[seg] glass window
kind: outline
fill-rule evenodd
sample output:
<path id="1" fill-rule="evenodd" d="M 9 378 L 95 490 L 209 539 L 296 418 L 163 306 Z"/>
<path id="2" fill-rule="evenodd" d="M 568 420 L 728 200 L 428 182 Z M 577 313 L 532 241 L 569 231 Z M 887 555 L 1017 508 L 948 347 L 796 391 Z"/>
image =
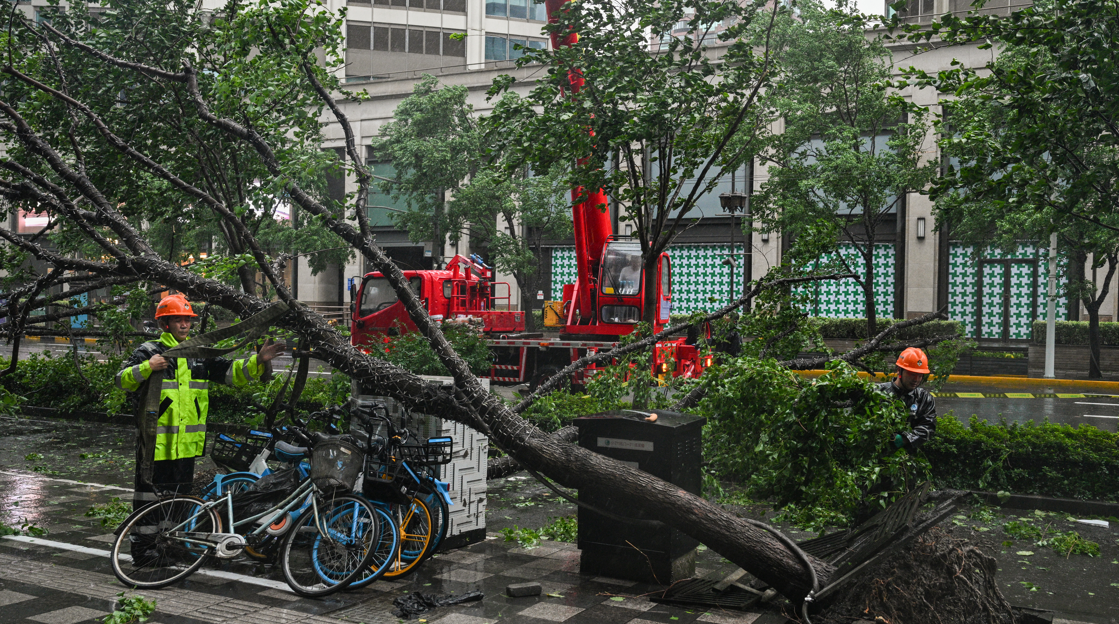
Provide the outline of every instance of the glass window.
<path id="1" fill-rule="evenodd" d="M 425 31 L 425 35 L 424 50 L 427 55 L 440 55 L 441 34 L 439 31 L 433 30 L 431 31 Z"/>
<path id="2" fill-rule="evenodd" d="M 671 275 L 670 262 L 668 257 L 661 257 L 661 292 L 662 296 L 667 296 L 671 294 Z"/>
<path id="3" fill-rule="evenodd" d="M 377 227 L 389 227 L 394 225 L 391 218 L 392 213 L 399 214 L 407 209 L 407 202 L 402 199 L 394 201 L 391 196 L 382 192 L 375 178 L 370 185 L 367 200 L 367 213 L 369 217 L 370 226 Z M 371 161 L 366 163 L 372 174 L 381 178 L 395 179 L 395 167 L 388 163 Z"/>
<path id="4" fill-rule="evenodd" d="M 486 0 L 486 15 L 499 16 L 505 17 L 507 13 L 506 0 Z"/>
<path id="5" fill-rule="evenodd" d="M 347 47 L 352 49 L 367 50 L 371 49 L 371 32 L 369 24 L 351 22 L 347 24 Z"/>
<path id="6" fill-rule="evenodd" d="M 399 301 L 397 294 L 389 284 L 386 277 L 371 277 L 365 279 L 359 312 L 359 316 L 364 317 L 379 311 L 386 309 Z M 409 280 L 409 286 L 418 297 L 420 293 L 422 281 L 420 277 L 414 277 Z"/>
<path id="7" fill-rule="evenodd" d="M 451 39 L 449 35 L 457 33 L 444 31 L 442 34 L 443 52 L 443 56 L 456 57 L 465 57 L 465 41 L 463 38 L 455 39 Z"/>
<path id="8" fill-rule="evenodd" d="M 406 36 L 407 32 L 405 28 L 391 28 L 390 37 L 390 51 L 395 52 L 406 52 Z"/>
<path id="9" fill-rule="evenodd" d="M 391 0 L 391 6 L 400 7 L 406 7 L 407 5 L 407 0 Z"/>
<path id="10" fill-rule="evenodd" d="M 425 4 L 423 0 L 409 0 L 409 8 L 423 9 Z"/>
<path id="11" fill-rule="evenodd" d="M 520 58 L 524 53 L 523 49 L 517 49 L 515 46 L 527 47 L 527 41 L 523 39 L 509 39 L 509 59 L 515 59 Z"/>
<path id="12" fill-rule="evenodd" d="M 601 307 L 600 313 L 600 317 L 603 322 L 612 323 L 621 323 L 634 324 L 640 321 L 640 316 L 638 307 L 630 305 L 607 305 Z"/>
<path id="13" fill-rule="evenodd" d="M 639 295 L 642 285 L 642 256 L 639 244 L 628 242 L 613 242 L 608 245 L 602 271 L 602 293 L 607 295 L 626 296 Z"/>
<path id="14" fill-rule="evenodd" d="M 442 0 L 426 0 L 426 8 L 429 10 L 441 10 L 442 6 Z"/>
<path id="15" fill-rule="evenodd" d="M 533 0 L 530 0 L 529 9 L 529 19 L 540 21 L 547 21 L 547 12 L 545 4 L 543 2 L 537 3 Z"/>
<path id="16" fill-rule="evenodd" d="M 547 49 L 547 42 L 540 40 L 530 40 L 528 43 L 528 47 L 535 49 Z"/>
<path id="17" fill-rule="evenodd" d="M 424 31 L 417 29 L 408 29 L 408 53 L 422 54 L 424 50 Z"/>
<path id="18" fill-rule="evenodd" d="M 530 0 L 508 0 L 508 16 L 511 18 L 517 18 L 526 19 L 528 16 L 528 5 Z"/>
<path id="19" fill-rule="evenodd" d="M 390 39 L 388 26 L 374 26 L 373 30 L 372 49 L 378 51 L 389 51 L 389 41 Z"/>
<path id="20" fill-rule="evenodd" d="M 507 39 L 500 37 L 486 36 L 485 41 L 485 59 L 500 61 L 507 60 Z"/>
<path id="21" fill-rule="evenodd" d="M 443 11 L 448 12 L 466 13 L 466 0 L 443 0 Z"/>

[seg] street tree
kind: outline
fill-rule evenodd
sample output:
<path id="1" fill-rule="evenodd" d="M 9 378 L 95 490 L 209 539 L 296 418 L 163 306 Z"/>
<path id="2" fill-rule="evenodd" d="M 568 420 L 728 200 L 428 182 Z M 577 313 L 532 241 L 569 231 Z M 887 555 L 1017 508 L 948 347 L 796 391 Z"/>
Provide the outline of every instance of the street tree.
<path id="1" fill-rule="evenodd" d="M 893 235 L 893 224 L 908 193 L 923 189 L 935 174 L 935 163 L 923 159 L 928 126 L 927 112 L 890 92 L 891 55 L 879 39 L 866 37 L 867 18 L 850 13 L 846 3 L 831 11 L 816 2 L 799 3 L 799 15 L 781 20 L 778 36 L 788 45 L 779 79 L 767 95 L 783 122 L 783 132 L 775 137 L 761 159 L 768 164 L 768 177 L 754 203 L 754 224 L 759 231 L 779 231 L 792 238 L 792 245 L 808 245 L 830 256 L 862 289 L 868 337 L 877 334 L 874 255 L 884 253 L 878 240 L 886 227 Z"/>
<path id="2" fill-rule="evenodd" d="M 466 224 L 448 214 L 446 206 L 449 197 L 464 185 L 477 168 L 483 155 L 482 137 L 471 105 L 467 103 L 468 90 L 463 86 L 441 86 L 433 75 L 425 75 L 415 86 L 412 95 L 404 99 L 395 110 L 393 120 L 381 126 L 379 137 L 371 144 L 374 158 L 391 164 L 395 171 L 392 176 L 378 177 L 375 183 L 395 200 L 404 200 L 407 206 L 406 212 L 394 214 L 392 218 L 397 227 L 407 232 L 412 242 L 433 241 L 433 256 L 436 266 L 441 265 L 443 250 L 448 238 L 458 240 Z"/>
<path id="3" fill-rule="evenodd" d="M 770 112 L 760 104 L 759 94 L 772 78 L 781 52 L 770 38 L 778 16 L 789 12 L 785 3 L 743 2 L 736 0 L 669 0 L 653 3 L 637 0 L 591 3 L 548 0 L 552 46 L 546 50 L 526 50 L 518 65 L 543 64 L 542 75 L 528 95 L 517 97 L 511 75 L 495 81 L 490 97 L 501 96 L 484 125 L 508 172 L 528 167 L 545 172 L 557 165 L 565 167 L 573 201 L 598 203 L 590 209 L 608 210 L 595 189 L 624 207 L 619 219 L 632 222 L 643 256 L 645 286 L 644 321 L 653 322 L 658 257 L 699 214 L 696 202 L 714 190 L 722 177 L 752 161 L 767 133 Z M 656 50 L 650 48 L 650 32 L 660 40 Z M 686 34 L 677 27 L 686 24 Z"/>
<path id="4" fill-rule="evenodd" d="M 520 310 L 530 311 L 536 306 L 535 295 L 543 287 L 545 277 L 540 267 L 545 252 L 544 241 L 569 237 L 572 230 L 571 206 L 567 199 L 567 188 L 562 170 L 553 171 L 541 176 L 529 176 L 521 172 L 510 175 L 491 167 L 484 167 L 454 197 L 448 208 L 452 221 L 462 223 L 469 231 L 472 248 L 485 250 L 485 258 L 500 271 L 513 276 L 520 290 Z M 526 331 L 536 331 L 534 314 L 525 314 Z"/>
<path id="5" fill-rule="evenodd" d="M 11 209 L 47 213 L 55 225 L 42 236 L 27 238 L 0 226 L 0 236 L 9 248 L 31 256 L 46 267 L 17 300 L 34 305 L 45 289 L 81 273 L 88 284 L 103 286 L 115 282 L 161 285 L 245 317 L 265 307 L 263 299 L 159 256 L 143 231 L 121 211 L 128 201 L 116 176 L 101 168 L 104 159 L 81 159 L 91 146 L 119 154 L 137 174 L 157 180 L 183 204 L 204 205 L 244 236 L 257 267 L 290 310 L 276 325 L 302 335 L 317 356 L 377 393 L 394 398 L 411 409 L 455 419 L 483 433 L 520 463 L 570 488 L 606 488 L 619 499 L 693 536 L 764 579 L 792 600 L 800 600 L 832 572 L 829 564 L 811 557 L 801 558 L 775 535 L 669 483 L 541 432 L 484 389 L 426 313 L 401 272 L 373 241 L 364 207 L 370 177 L 347 119 L 332 95 L 344 93 L 334 71 L 343 64 L 341 21 L 313 1 L 267 1 L 239 6 L 236 14 L 198 31 L 196 40 L 182 44 L 177 54 L 155 57 L 143 46 L 125 46 L 105 52 L 96 21 L 34 22 L 13 13 L 11 33 L 3 42 L 13 51 L 1 61 L 6 85 L 0 101 L 0 140 L 8 148 L 0 163 L 0 191 Z M 265 182 L 346 242 L 387 278 L 413 321 L 455 380 L 454 388 L 435 387 L 414 374 L 358 350 L 320 316 L 296 300 L 233 207 L 162 162 L 171 146 L 150 144 L 141 127 L 127 136 L 119 133 L 112 115 L 143 120 L 146 110 L 119 111 L 129 102 L 103 101 L 88 103 L 68 93 L 68 85 L 93 75 L 106 91 L 123 94 L 140 85 L 167 94 L 180 93 L 187 105 L 176 111 L 252 150 L 269 173 Z M 289 133 L 266 132 L 312 99 L 315 108 L 297 114 L 316 115 L 321 106 L 339 123 L 347 139 L 345 167 L 358 179 L 359 189 L 344 215 L 301 182 L 307 166 L 318 155 L 301 152 Z M 222 71 L 206 71 L 195 51 L 216 46 L 242 50 L 240 59 Z M 72 116 L 87 134 L 73 142 L 69 131 L 54 136 L 55 120 Z M 161 35 L 158 20 L 134 22 L 128 36 L 144 39 Z M 53 242 L 66 236 L 96 251 L 85 253 L 60 252 Z M 204 18 L 184 7 L 177 20 Z M 634 350 L 652 347 L 654 336 L 630 346 Z M 110 1 L 101 6 L 111 13 L 116 5 Z M 272 71 L 252 72 L 255 63 Z M 322 137 L 308 134 L 309 146 Z M 7 325 L 5 334 L 22 327 Z"/>
<path id="6" fill-rule="evenodd" d="M 171 288 L 245 318 L 268 305 L 260 296 L 158 255 L 144 227 L 122 211 L 137 200 L 108 158 L 86 159 L 91 148 L 116 155 L 131 167 L 129 175 L 150 177 L 183 204 L 205 206 L 243 237 L 256 266 L 288 310 L 276 326 L 299 334 L 316 356 L 376 393 L 394 398 L 413 410 L 459 421 L 481 432 L 522 465 L 570 488 L 607 491 L 615 500 L 690 534 L 797 602 L 827 582 L 835 570 L 826 562 L 803 553 L 774 533 L 644 472 L 549 436 L 519 417 L 518 412 L 484 389 L 432 320 L 398 268 L 373 241 L 364 204 L 372 177 L 361 158 L 351 125 L 334 97 L 345 94 L 335 72 L 343 63 L 341 20 L 317 3 L 304 0 L 263 0 L 255 4 L 235 4 L 225 19 L 210 20 L 190 2 L 155 19 L 138 21 L 125 33 L 101 33 L 101 18 L 39 23 L 14 12 L 3 42 L 9 52 L 0 63 L 5 79 L 0 105 L 0 172 L 0 193 L 10 210 L 45 213 L 54 225 L 29 238 L 0 225 L 10 269 L 20 269 L 20 259 L 30 257 L 45 267 L 4 294 L 15 304 L 1 333 L 16 336 L 27 323 L 27 312 L 50 305 L 44 290 L 81 279 L 87 288 L 130 285 Z M 127 97 L 84 102 L 67 86 L 94 76 L 107 93 L 127 94 L 142 87 L 181 97 L 187 105 L 172 113 L 185 116 L 252 151 L 267 172 L 264 182 L 330 231 L 386 276 L 413 322 L 455 381 L 452 388 L 429 384 L 419 376 L 359 350 L 315 312 L 299 302 L 278 274 L 277 266 L 239 216 L 243 210 L 176 172 L 173 144 L 152 144 L 142 128 L 127 123 L 145 119 L 152 109 L 135 107 Z M 322 140 L 320 124 L 311 125 L 306 135 L 277 131 L 278 124 L 296 115 L 331 115 L 346 138 L 344 166 L 360 187 L 343 213 L 302 181 L 309 166 L 319 162 L 317 150 L 301 150 Z M 166 39 L 165 23 L 204 19 L 210 25 L 170 54 L 157 55 L 141 44 L 105 50 L 118 36 L 141 41 Z M 649 348 L 665 336 L 688 328 L 683 324 L 573 365 L 581 366 Z M 197 50 L 224 46 L 234 61 L 219 70 L 202 65 Z M 797 276 L 755 285 L 748 295 L 816 278 Z M 74 120 L 70 130 L 55 135 L 59 118 Z M 709 321 L 742 305 L 744 298 L 705 319 Z M 884 336 L 862 347 L 865 354 L 879 346 Z M 100 5 L 111 14 L 117 3 L 109 0 Z M 118 124 L 136 130 L 127 136 L 118 132 Z M 314 106 L 309 112 L 290 110 L 301 105 Z"/>
<path id="7" fill-rule="evenodd" d="M 984 41 L 980 48 L 1000 47 L 998 56 L 979 69 L 957 65 L 936 75 L 910 68 L 905 79 L 921 87 L 932 87 L 955 96 L 939 129 L 943 151 L 959 160 L 930 190 L 936 204 L 937 219 L 951 224 L 958 235 L 977 241 L 992 240 L 1008 248 L 1025 239 L 1046 241 L 1054 231 L 1069 262 L 1068 296 L 1082 302 L 1089 315 L 1090 377 L 1101 377 L 1099 313 L 1119 261 L 1119 143 L 1119 79 L 1114 70 L 1114 60 L 1119 53 L 1119 19 L 1113 2 L 1098 0 L 1054 0 L 1040 3 L 1008 16 L 947 16 L 926 29 L 904 29 L 899 36 L 916 42 L 935 37 L 957 44 Z M 1102 288 L 1087 273 L 1106 267 Z"/>

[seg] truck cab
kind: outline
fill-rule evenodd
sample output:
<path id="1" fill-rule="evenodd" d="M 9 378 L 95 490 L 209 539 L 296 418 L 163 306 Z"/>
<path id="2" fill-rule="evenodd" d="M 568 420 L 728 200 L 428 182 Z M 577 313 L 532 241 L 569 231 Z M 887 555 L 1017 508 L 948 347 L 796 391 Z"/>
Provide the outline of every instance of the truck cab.
<path id="1" fill-rule="evenodd" d="M 482 331 L 490 333 L 520 332 L 524 330 L 525 322 L 522 311 L 509 311 L 510 291 L 508 282 L 492 282 L 493 270 L 478 260 L 455 255 L 444 270 L 403 271 L 404 276 L 428 313 L 434 320 L 446 320 L 477 324 Z M 364 276 L 352 295 L 351 336 L 354 345 L 371 345 L 381 341 L 384 336 L 413 331 L 417 329 L 385 276 L 378 272 L 371 272 Z"/>

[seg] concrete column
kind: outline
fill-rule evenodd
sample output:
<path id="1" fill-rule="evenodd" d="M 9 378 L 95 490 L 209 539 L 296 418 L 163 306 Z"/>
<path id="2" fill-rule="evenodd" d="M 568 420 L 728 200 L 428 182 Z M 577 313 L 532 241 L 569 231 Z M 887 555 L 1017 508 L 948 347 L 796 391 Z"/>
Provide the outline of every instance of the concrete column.
<path id="1" fill-rule="evenodd" d="M 479 70 L 484 68 L 485 62 L 485 0 L 467 0 L 467 32 L 466 43 L 467 65 L 470 70 Z"/>

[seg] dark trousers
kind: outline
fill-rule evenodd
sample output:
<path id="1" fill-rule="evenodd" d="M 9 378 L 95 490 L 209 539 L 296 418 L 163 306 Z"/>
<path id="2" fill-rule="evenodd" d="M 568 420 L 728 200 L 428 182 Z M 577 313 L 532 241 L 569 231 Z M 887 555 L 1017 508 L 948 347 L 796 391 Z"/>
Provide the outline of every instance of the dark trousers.
<path id="1" fill-rule="evenodd" d="M 195 457 L 172 460 L 154 461 L 153 466 L 153 476 L 151 484 L 142 483 L 140 473 L 141 460 L 138 449 L 134 485 L 133 507 L 134 511 L 157 499 L 159 494 L 166 492 L 178 494 L 192 494 L 193 486 L 195 461 Z"/>

